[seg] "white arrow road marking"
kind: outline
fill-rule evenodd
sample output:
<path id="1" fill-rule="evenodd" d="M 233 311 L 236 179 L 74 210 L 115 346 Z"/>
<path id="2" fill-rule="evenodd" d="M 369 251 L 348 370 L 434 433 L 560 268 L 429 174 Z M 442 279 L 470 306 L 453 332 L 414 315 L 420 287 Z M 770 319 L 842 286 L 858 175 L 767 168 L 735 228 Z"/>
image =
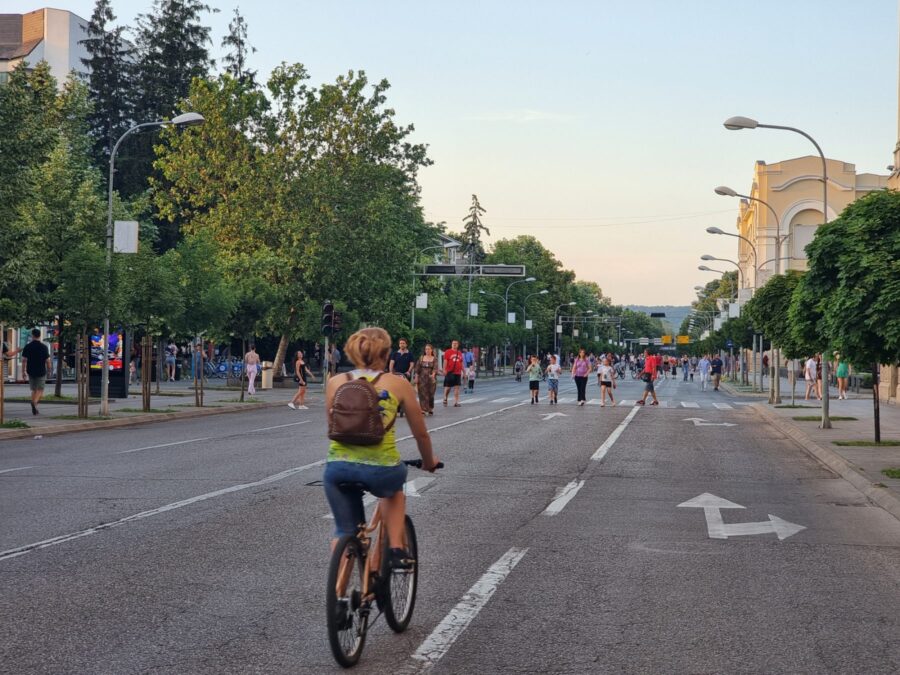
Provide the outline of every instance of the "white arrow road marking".
<path id="1" fill-rule="evenodd" d="M 574 480 L 564 487 L 557 489 L 556 495 L 551 502 L 542 513 L 542 515 L 549 516 L 554 516 L 561 512 L 567 504 L 585 484 L 585 480 Z"/>
<path id="2" fill-rule="evenodd" d="M 598 461 L 602 460 L 619 437 L 640 409 L 635 405 L 618 427 L 617 427 L 597 450 L 591 458 L 593 460 Z"/>
<path id="3" fill-rule="evenodd" d="M 21 467 L 8 469 L 4 470 L 0 470 L 0 474 L 8 473 L 13 472 L 34 468 L 33 466 L 24 466 L 26 467 Z"/>
<path id="4" fill-rule="evenodd" d="M 421 476 L 404 484 L 404 491 L 408 497 L 422 497 L 421 493 L 426 487 L 437 478 L 430 476 Z M 363 499 L 364 508 L 368 507 L 379 499 L 370 493 L 366 493 Z M 333 515 L 329 513 L 323 516 L 323 519 L 328 519 L 333 520 Z"/>
<path id="5" fill-rule="evenodd" d="M 699 403 L 690 401 L 681 401 L 681 406 L 685 408 L 700 408 Z"/>
<path id="6" fill-rule="evenodd" d="M 736 426 L 736 424 L 726 422 L 722 422 L 718 423 L 708 422 L 702 418 L 686 418 L 682 421 L 692 421 L 695 426 L 722 426 L 729 427 Z"/>
<path id="7" fill-rule="evenodd" d="M 426 669 L 432 667 L 445 655 L 452 645 L 487 603 L 500 585 L 524 556 L 528 549 L 511 548 L 496 562 L 487 571 L 464 595 L 460 601 L 422 643 L 411 658 L 421 662 Z"/>
<path id="8" fill-rule="evenodd" d="M 562 417 L 567 416 L 569 415 L 562 413 L 558 412 L 554 412 L 552 413 L 547 413 L 543 415 L 543 421 L 546 421 L 555 417 Z"/>
<path id="9" fill-rule="evenodd" d="M 735 536 L 742 536 L 775 533 L 779 540 L 783 540 L 807 528 L 768 514 L 769 521 L 728 524 L 724 523 L 720 510 L 724 508 L 731 509 L 744 509 L 745 507 L 708 493 L 704 493 L 693 499 L 679 504 L 678 507 L 695 508 L 703 508 L 707 524 L 709 538 L 724 539 Z"/>

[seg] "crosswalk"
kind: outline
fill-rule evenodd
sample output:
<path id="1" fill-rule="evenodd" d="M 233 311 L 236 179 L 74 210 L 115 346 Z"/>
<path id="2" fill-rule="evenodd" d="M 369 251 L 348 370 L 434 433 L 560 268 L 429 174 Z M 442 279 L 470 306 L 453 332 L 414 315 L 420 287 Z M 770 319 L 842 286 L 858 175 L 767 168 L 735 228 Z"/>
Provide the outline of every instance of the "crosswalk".
<path id="1" fill-rule="evenodd" d="M 695 401 L 677 401 L 665 399 L 659 399 L 659 408 L 702 409 L 734 410 L 735 406 L 749 404 L 742 402 L 736 402 L 732 404 L 719 402 L 705 401 L 701 402 Z M 606 407 L 632 407 L 637 404 L 637 399 L 620 399 L 614 404 L 607 402 Z M 492 404 L 506 403 L 517 400 L 527 404 L 530 399 L 519 399 L 515 397 L 502 397 L 487 401 Z M 574 406 L 578 403 L 574 397 L 559 397 L 559 406 Z M 586 406 L 600 406 L 601 401 L 598 397 L 586 400 Z M 485 400 L 480 398 L 461 400 L 461 403 L 473 403 Z M 545 397 L 540 400 L 540 405 L 545 405 L 549 399 Z"/>

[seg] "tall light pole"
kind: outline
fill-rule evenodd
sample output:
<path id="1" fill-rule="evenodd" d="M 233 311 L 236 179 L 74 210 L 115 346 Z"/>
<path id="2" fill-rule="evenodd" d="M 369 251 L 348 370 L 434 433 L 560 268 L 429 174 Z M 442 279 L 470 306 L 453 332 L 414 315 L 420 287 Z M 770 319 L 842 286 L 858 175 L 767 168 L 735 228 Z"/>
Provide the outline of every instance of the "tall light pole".
<path id="1" fill-rule="evenodd" d="M 741 116 L 736 116 L 728 119 L 723 123 L 726 129 L 733 130 L 764 128 L 789 131 L 803 136 L 813 144 L 817 151 L 821 160 L 822 166 L 823 198 L 823 223 L 828 223 L 828 212 L 827 189 L 828 180 L 827 171 L 827 161 L 821 148 L 814 138 L 803 130 L 790 126 L 766 124 L 760 123 L 754 119 Z M 822 358 L 822 377 L 823 385 L 821 428 L 826 429 L 832 428 L 829 412 L 829 376 L 827 358 Z"/>
<path id="2" fill-rule="evenodd" d="M 415 266 L 421 255 L 430 250 L 441 248 L 443 250 L 458 248 L 458 245 L 448 246 L 442 244 L 427 247 L 418 251 L 416 259 L 414 260 L 413 279 L 413 300 L 411 318 L 411 332 L 414 332 L 415 328 L 415 321 L 416 299 L 415 291 L 416 285 L 416 275 Z M 413 339 L 413 335 L 409 335 L 411 341 Z M 467 306 L 467 315 L 469 310 Z"/>
<path id="3" fill-rule="evenodd" d="M 698 266 L 698 270 L 702 271 L 718 273 L 723 275 L 728 272 L 721 270 L 713 269 L 705 265 Z M 735 292 L 735 298 L 737 298 L 737 292 Z"/>
<path id="4" fill-rule="evenodd" d="M 772 214 L 776 225 L 776 234 L 774 238 L 776 242 L 776 258 L 768 260 L 756 268 L 758 270 L 767 263 L 774 260 L 775 264 L 775 275 L 780 274 L 781 248 L 784 242 L 789 238 L 789 234 L 781 236 L 780 220 L 776 211 L 769 203 L 762 199 L 748 195 L 741 194 L 726 186 L 719 186 L 714 189 L 715 193 L 721 196 L 735 197 L 757 202 L 767 207 Z M 756 278 L 756 274 L 754 274 L 754 279 Z"/>
<path id="5" fill-rule="evenodd" d="M 109 416 L 109 348 L 110 316 L 111 270 L 114 232 L 113 227 L 113 185 L 115 169 L 115 157 L 120 146 L 127 137 L 142 130 L 170 125 L 181 128 L 203 124 L 206 120 L 201 114 L 194 112 L 188 112 L 177 116 L 170 120 L 163 120 L 138 124 L 131 127 L 117 140 L 111 151 L 109 163 L 108 196 L 108 215 L 106 235 L 106 271 L 104 319 L 103 351 L 101 381 L 101 402 L 100 415 Z"/>
<path id="6" fill-rule="evenodd" d="M 508 295 L 511 288 L 515 285 L 521 283 L 529 283 L 537 281 L 535 277 L 527 277 L 527 278 L 518 280 L 511 283 L 507 286 L 504 296 L 504 303 L 505 307 L 504 316 L 504 321 L 507 327 L 509 323 L 508 316 L 509 318 L 508 307 Z M 507 350 L 504 348 L 504 367 L 506 366 Z"/>
<path id="7" fill-rule="evenodd" d="M 735 265 L 737 269 L 738 274 L 741 279 L 741 285 L 743 288 L 743 273 L 739 264 L 739 263 L 733 260 L 716 257 L 709 254 L 705 254 L 701 256 L 701 260 L 708 262 L 711 261 L 717 261 L 726 262 Z"/>
<path id="8" fill-rule="evenodd" d="M 561 304 L 555 309 L 554 316 L 553 332 L 554 338 L 554 353 L 559 357 L 558 350 L 559 349 L 557 328 L 558 322 L 559 310 L 564 307 L 576 306 L 578 304 L 574 301 L 569 302 Z"/>
<path id="9" fill-rule="evenodd" d="M 522 305 L 523 313 L 523 328 L 526 324 L 526 308 L 528 299 L 535 296 L 544 295 L 549 293 L 549 289 L 543 289 L 543 290 L 527 295 L 524 300 Z M 533 321 L 533 329 L 535 332 L 535 342 L 536 346 L 535 355 L 538 353 L 538 331 Z M 523 356 L 525 351 L 523 342 Z"/>

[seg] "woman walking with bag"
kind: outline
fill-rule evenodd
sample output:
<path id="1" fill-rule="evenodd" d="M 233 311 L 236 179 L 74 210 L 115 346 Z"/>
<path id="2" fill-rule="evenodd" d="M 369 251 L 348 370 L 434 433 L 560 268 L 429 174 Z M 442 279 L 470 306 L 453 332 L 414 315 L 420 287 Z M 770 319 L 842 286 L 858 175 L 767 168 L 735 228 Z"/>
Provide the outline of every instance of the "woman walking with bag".
<path id="1" fill-rule="evenodd" d="M 439 371 L 433 345 L 427 343 L 424 348 L 424 353 L 418 360 L 414 368 L 414 377 L 419 401 L 423 414 L 433 415 L 434 409 L 434 400 L 436 389 L 436 383 Z"/>
<path id="2" fill-rule="evenodd" d="M 579 349 L 578 356 L 573 362 L 571 372 L 577 388 L 577 397 L 578 405 L 583 406 L 586 402 L 586 388 L 589 374 L 591 369 L 590 363 L 585 354 L 585 349 Z"/>
<path id="3" fill-rule="evenodd" d="M 287 406 L 293 409 L 308 409 L 304 402 L 307 389 L 307 378 L 314 380 L 314 375 L 309 369 L 304 359 L 303 351 L 297 351 L 294 366 L 294 379 L 298 386 L 298 390 L 291 401 Z"/>

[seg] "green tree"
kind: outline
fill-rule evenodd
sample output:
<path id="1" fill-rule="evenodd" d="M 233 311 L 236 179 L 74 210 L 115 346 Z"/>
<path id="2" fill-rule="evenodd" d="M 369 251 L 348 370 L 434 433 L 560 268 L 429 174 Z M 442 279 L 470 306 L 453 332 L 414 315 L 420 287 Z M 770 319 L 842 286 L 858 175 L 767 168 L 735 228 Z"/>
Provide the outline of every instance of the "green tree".
<path id="1" fill-rule="evenodd" d="M 484 260 L 485 252 L 482 242 L 482 232 L 486 235 L 490 234 L 489 229 L 483 224 L 482 215 L 487 212 L 480 204 L 477 195 L 473 194 L 467 217 L 463 220 L 464 228 L 461 240 L 463 245 L 462 252 L 472 265 Z"/>
<path id="2" fill-rule="evenodd" d="M 248 69 L 247 60 L 249 55 L 256 52 L 256 48 L 249 44 L 247 22 L 240 13 L 239 8 L 235 6 L 233 18 L 228 27 L 229 33 L 222 39 L 221 46 L 230 49 L 223 58 L 225 66 L 225 72 L 243 84 L 255 85 L 256 71 Z"/>

